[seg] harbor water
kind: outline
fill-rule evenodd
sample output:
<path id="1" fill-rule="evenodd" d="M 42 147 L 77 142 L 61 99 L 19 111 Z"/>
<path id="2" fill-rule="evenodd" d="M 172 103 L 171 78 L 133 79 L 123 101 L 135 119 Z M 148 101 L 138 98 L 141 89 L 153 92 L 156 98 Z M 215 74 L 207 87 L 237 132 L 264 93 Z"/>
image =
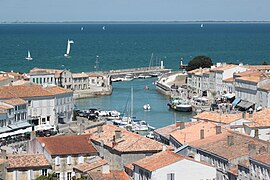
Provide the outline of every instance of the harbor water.
<path id="1" fill-rule="evenodd" d="M 105 70 L 130 68 L 147 67 L 152 53 L 154 52 L 153 65 L 157 65 L 160 59 L 164 60 L 165 67 L 177 70 L 181 59 L 185 64 L 196 55 L 205 55 L 211 57 L 214 62 L 219 62 L 253 64 L 260 64 L 265 60 L 269 60 L 270 50 L 270 24 L 209 24 L 205 23 L 202 29 L 199 24 L 0 24 L 0 71 L 10 71 L 27 72 L 34 67 L 45 68 L 70 69 L 73 72 L 86 72 L 98 70 Z M 108 96 L 77 100 L 76 103 L 78 107 L 82 109 L 91 108 L 98 108 L 104 110 L 116 110 L 123 112 L 130 96 L 130 90 L 133 86 L 134 92 L 134 115 L 139 119 L 146 120 L 148 123 L 157 128 L 167 125 L 179 120 L 184 121 L 188 121 L 191 116 L 191 113 L 177 113 L 173 111 L 169 111 L 167 106 L 168 98 L 158 93 L 152 83 L 155 79 L 151 79 L 141 80 L 142 79 L 126 82 L 120 82 L 112 84 L 114 88 L 112 96 Z M 70 58 L 64 58 L 68 38 L 75 43 L 71 45 Z M 143 105 L 148 103 L 151 105 L 151 111 L 143 111 Z M 25 60 L 28 50 L 31 51 L 32 61 Z M 150 90 L 144 90 L 145 85 L 149 86 Z M 95 62 L 98 55 L 98 69 Z M 106 27 L 104 31 L 103 26 Z"/>

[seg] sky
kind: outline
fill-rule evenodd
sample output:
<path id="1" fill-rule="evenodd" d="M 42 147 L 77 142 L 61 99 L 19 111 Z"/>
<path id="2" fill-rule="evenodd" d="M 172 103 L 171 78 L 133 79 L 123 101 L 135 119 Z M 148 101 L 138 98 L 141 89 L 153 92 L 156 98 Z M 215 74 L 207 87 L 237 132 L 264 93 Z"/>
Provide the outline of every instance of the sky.
<path id="1" fill-rule="evenodd" d="M 0 22 L 48 22 L 71 21 L 210 21 L 270 21 L 270 0 L 0 0 Z"/>

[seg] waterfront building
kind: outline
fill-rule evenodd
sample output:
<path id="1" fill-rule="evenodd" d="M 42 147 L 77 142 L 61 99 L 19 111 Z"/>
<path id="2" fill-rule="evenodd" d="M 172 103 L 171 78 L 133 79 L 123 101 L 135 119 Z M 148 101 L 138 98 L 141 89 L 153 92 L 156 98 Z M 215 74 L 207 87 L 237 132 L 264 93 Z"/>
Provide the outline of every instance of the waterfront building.
<path id="1" fill-rule="evenodd" d="M 195 180 L 202 179 L 216 179 L 216 171 L 215 167 L 198 162 L 191 158 L 183 156 L 167 150 L 160 152 L 155 154 L 151 156 L 146 157 L 138 161 L 132 162 L 134 174 L 131 178 L 135 180 L 146 179 L 151 180 L 168 179 L 166 180 L 183 179 Z"/>
<path id="2" fill-rule="evenodd" d="M 77 91 L 80 90 L 85 90 L 89 88 L 89 78 L 87 74 L 82 72 L 83 73 L 74 73 L 72 74 L 73 82 L 73 90 Z"/>
<path id="3" fill-rule="evenodd" d="M 91 134 L 87 134 L 83 135 L 71 135 L 61 136 L 43 137 L 39 137 L 34 139 L 29 142 L 29 147 L 28 152 L 36 154 L 44 154 L 49 163 L 52 167 L 53 172 L 55 172 L 57 176 L 60 180 L 71 180 L 72 177 L 75 176 L 75 172 L 73 170 L 74 167 L 90 160 L 94 157 L 98 156 L 98 153 L 96 149 L 89 140 Z"/>
<path id="4" fill-rule="evenodd" d="M 217 65 L 215 68 L 211 68 L 210 70 L 209 81 L 209 89 L 213 92 L 211 93 L 215 92 L 218 95 L 222 95 L 228 93 L 228 87 L 224 86 L 223 80 L 224 81 L 225 79 L 225 81 L 234 76 L 232 74 L 242 72 L 247 70 L 248 69 L 244 67 L 243 64 L 236 65 L 232 64 L 221 63 L 217 63 Z"/>
<path id="5" fill-rule="evenodd" d="M 41 175 L 46 176 L 50 173 L 52 168 L 48 161 L 43 154 L 19 154 L 17 155 L 7 155 L 7 163 L 6 167 L 7 171 L 6 176 L 7 177 L 3 179 L 12 180 L 17 180 L 21 179 L 24 180 L 35 179 Z"/>
<path id="6" fill-rule="evenodd" d="M 216 167 L 217 171 L 217 179 L 229 179 L 229 174 L 230 176 L 229 169 L 237 167 L 239 161 L 248 160 L 250 156 L 256 155 L 261 152 L 268 152 L 269 142 L 264 141 L 256 138 L 253 138 L 247 135 L 229 130 L 225 130 L 221 133 L 192 142 L 185 146 L 179 148 L 179 149 L 175 151 L 179 154 L 187 156 L 194 157 L 195 161 L 204 162 Z"/>
<path id="7" fill-rule="evenodd" d="M 264 153 L 266 154 L 258 154 L 251 157 L 249 159 L 250 166 L 249 167 L 249 179 L 270 179 L 270 154 L 268 153 Z"/>
<path id="8" fill-rule="evenodd" d="M 47 124 L 53 126 L 59 123 L 68 122 L 72 120 L 73 112 L 73 92 L 57 86 L 53 86 L 43 87 L 39 85 L 31 85 L 6 86 L 0 87 L 0 101 L 7 103 L 14 103 L 25 102 L 20 105 L 15 105 L 14 110 L 14 117 L 16 114 L 16 118 L 21 120 L 22 117 L 25 118 L 25 112 L 27 107 L 27 120 L 32 124 L 38 125 Z M 22 99 L 24 100 L 13 99 L 18 98 Z M 13 107 L 10 104 L 9 107 Z M 27 106 L 25 103 L 27 101 Z M 18 108 L 16 111 L 16 107 Z"/>
<path id="9" fill-rule="evenodd" d="M 51 85 L 49 84 L 60 86 L 61 84 L 61 74 L 63 71 L 64 70 L 52 69 L 48 69 L 34 68 L 30 71 L 29 76 L 30 74 L 30 82 L 33 83 L 41 85 Z"/>
<path id="10" fill-rule="evenodd" d="M 235 90 L 236 98 L 240 98 L 242 100 L 247 101 L 253 104 L 256 104 L 252 107 L 256 109 L 260 107 L 260 108 L 269 107 L 270 103 L 270 97 L 268 91 L 268 87 L 270 83 L 270 79 L 268 75 L 264 73 L 256 71 L 257 72 L 251 71 L 250 71 L 244 75 L 235 78 Z M 243 106 L 243 108 L 249 108 L 251 107 Z"/>
<path id="11" fill-rule="evenodd" d="M 85 132 L 91 133 L 91 140 L 97 149 L 101 157 L 105 159 L 109 164 L 111 170 L 123 170 L 125 165 L 143 158 L 158 152 L 162 151 L 163 147 L 163 144 L 145 137 L 138 134 L 133 133 L 121 128 L 111 125 L 104 125 L 96 128 L 90 129 Z"/>

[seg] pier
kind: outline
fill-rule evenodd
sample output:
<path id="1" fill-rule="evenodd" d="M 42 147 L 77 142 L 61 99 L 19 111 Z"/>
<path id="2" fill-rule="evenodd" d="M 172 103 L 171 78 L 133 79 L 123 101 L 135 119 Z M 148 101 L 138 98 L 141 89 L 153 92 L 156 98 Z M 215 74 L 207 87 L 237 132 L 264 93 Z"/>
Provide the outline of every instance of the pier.
<path id="1" fill-rule="evenodd" d="M 150 67 L 146 67 L 136 68 L 120 69 L 116 70 L 100 71 L 96 73 L 101 73 L 110 75 L 112 78 L 117 77 L 123 77 L 129 74 L 136 75 L 140 75 L 140 74 L 144 75 L 148 75 L 152 73 L 162 73 L 162 74 L 166 73 L 171 72 L 171 69 L 167 69 L 162 66 L 154 66 Z"/>

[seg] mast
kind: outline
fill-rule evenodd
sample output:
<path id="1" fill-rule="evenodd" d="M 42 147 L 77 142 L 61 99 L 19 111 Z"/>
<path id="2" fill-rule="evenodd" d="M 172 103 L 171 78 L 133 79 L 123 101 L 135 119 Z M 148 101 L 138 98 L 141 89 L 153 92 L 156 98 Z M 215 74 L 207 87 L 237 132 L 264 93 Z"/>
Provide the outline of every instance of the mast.
<path id="1" fill-rule="evenodd" d="M 149 64 L 149 69 L 151 67 L 152 63 L 153 59 L 152 61 L 153 57 L 153 53 L 152 52 Z"/>
<path id="2" fill-rule="evenodd" d="M 133 115 L 133 86 L 131 89 L 131 112 L 130 110 L 131 114 L 130 115 L 132 119 Z"/>
<path id="3" fill-rule="evenodd" d="M 94 67 L 96 71 L 99 69 L 99 56 L 97 54 L 95 64 L 95 67 Z"/>

